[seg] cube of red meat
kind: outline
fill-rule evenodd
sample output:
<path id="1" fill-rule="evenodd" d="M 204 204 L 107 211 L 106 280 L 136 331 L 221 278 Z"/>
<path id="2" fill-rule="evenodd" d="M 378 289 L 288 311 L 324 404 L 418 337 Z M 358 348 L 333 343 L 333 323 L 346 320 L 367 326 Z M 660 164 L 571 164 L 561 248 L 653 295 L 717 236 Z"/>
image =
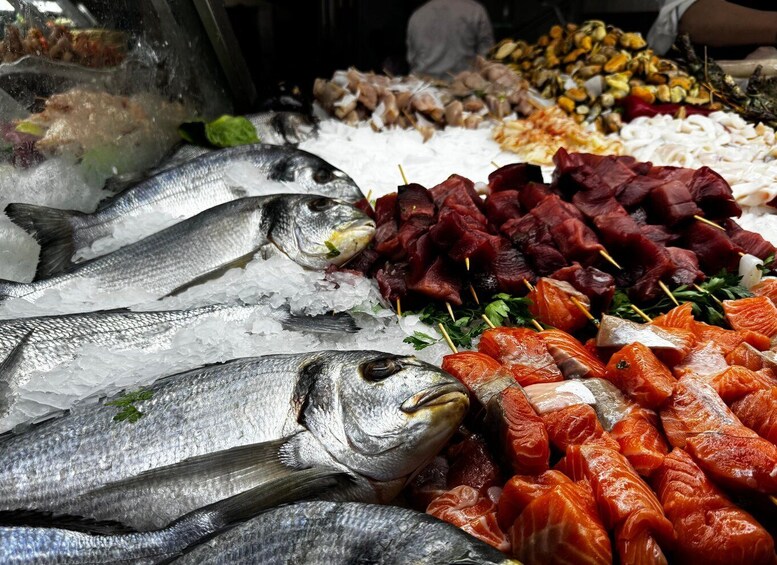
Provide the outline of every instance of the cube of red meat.
<path id="1" fill-rule="evenodd" d="M 449 257 L 454 261 L 463 264 L 468 257 L 471 263 L 477 266 L 481 266 L 490 263 L 495 257 L 501 246 L 501 240 L 500 236 L 493 235 L 480 231 L 471 230 L 464 233 L 448 251 Z"/>
<path id="2" fill-rule="evenodd" d="M 375 277 L 378 283 L 381 294 L 386 300 L 393 304 L 399 298 L 404 297 L 407 293 L 407 285 L 406 280 L 408 272 L 407 264 L 401 263 L 397 263 L 388 265 L 384 268 L 378 270 Z"/>
<path id="3" fill-rule="evenodd" d="M 513 294 L 522 294 L 526 291 L 526 287 L 523 281 L 526 280 L 532 283 L 537 277 L 529 265 L 525 256 L 520 251 L 507 245 L 503 245 L 491 264 L 491 273 L 496 281 L 498 291 Z"/>
<path id="4" fill-rule="evenodd" d="M 403 223 L 398 231 L 397 237 L 403 250 L 407 253 L 421 235 L 427 233 L 434 222 L 433 218 L 428 216 L 421 215 L 412 217 Z"/>
<path id="5" fill-rule="evenodd" d="M 485 224 L 480 223 L 477 218 L 470 214 L 470 210 L 459 207 L 445 207 L 440 212 L 437 223 L 431 227 L 429 232 L 435 244 L 444 250 L 448 250 L 462 238 L 467 233 L 471 231 L 485 231 Z"/>
<path id="6" fill-rule="evenodd" d="M 486 216 L 493 226 L 498 228 L 510 219 L 516 219 L 521 217 L 521 206 L 519 202 L 519 192 L 514 190 L 509 190 L 498 192 L 491 195 L 485 200 Z"/>
<path id="7" fill-rule="evenodd" d="M 616 199 L 614 190 L 602 186 L 598 188 L 590 190 L 582 190 L 574 194 L 572 198 L 572 203 L 589 219 L 593 219 L 599 216 L 622 215 L 629 215 L 625 209 Z"/>
<path id="8" fill-rule="evenodd" d="M 376 225 L 379 226 L 387 222 L 397 220 L 397 193 L 392 193 L 377 199 L 375 206 L 375 217 Z"/>
<path id="9" fill-rule="evenodd" d="M 738 252 L 744 252 L 743 248 L 733 242 L 725 232 L 701 222 L 697 221 L 691 223 L 683 232 L 682 247 L 689 249 L 695 253 L 703 270 L 709 273 L 718 273 L 722 268 L 735 273 L 738 269 L 740 256 Z"/>
<path id="10" fill-rule="evenodd" d="M 465 196 L 468 196 L 470 202 L 479 208 L 483 207 L 482 201 L 475 190 L 473 181 L 456 174 L 452 175 L 442 183 L 429 190 L 435 205 L 439 210 L 447 198 L 455 193 L 459 202 L 465 202 Z"/>
<path id="11" fill-rule="evenodd" d="M 422 275 L 419 279 L 411 281 L 407 286 L 408 290 L 415 291 L 435 300 L 448 302 L 454 305 L 461 305 L 462 301 L 460 292 L 462 287 L 461 281 L 454 271 L 443 258 L 438 257 L 434 262 Z"/>
<path id="12" fill-rule="evenodd" d="M 407 256 L 411 272 L 412 279 L 420 278 L 421 274 L 433 263 L 437 255 L 437 250 L 428 233 L 424 233 L 417 238 L 408 248 L 407 252 Z"/>
<path id="13" fill-rule="evenodd" d="M 673 226 L 702 212 L 693 200 L 692 195 L 685 184 L 676 180 L 671 180 L 653 189 L 649 195 L 650 207 L 653 216 L 659 223 L 663 223 L 669 226 Z"/>
<path id="14" fill-rule="evenodd" d="M 727 233 L 733 242 L 745 250 L 745 252 L 765 260 L 771 255 L 774 255 L 777 250 L 774 245 L 764 239 L 760 234 L 743 229 L 737 222 L 731 219 L 727 219 L 723 223 Z"/>
<path id="15" fill-rule="evenodd" d="M 583 220 L 584 218 L 581 212 L 572 204 L 561 200 L 560 197 L 554 194 L 543 199 L 530 213 L 549 226 L 557 224 L 569 218 Z"/>
<path id="16" fill-rule="evenodd" d="M 589 264 L 599 258 L 599 252 L 604 249 L 591 229 L 581 221 L 573 218 L 569 218 L 551 227 L 550 231 L 557 248 L 562 255 L 571 261 L 579 261 L 584 264 Z"/>
<path id="17" fill-rule="evenodd" d="M 529 259 L 536 273 L 541 276 L 546 276 L 555 271 L 567 265 L 568 263 L 565 257 L 554 247 L 550 245 L 539 244 L 529 246 L 523 251 Z"/>
<path id="18" fill-rule="evenodd" d="M 730 186 L 724 178 L 708 167 L 704 166 L 695 171 L 688 185 L 691 194 L 696 203 L 704 212 L 706 217 L 717 218 L 739 217 L 742 213 L 740 206 L 736 203 Z"/>
<path id="19" fill-rule="evenodd" d="M 682 285 L 690 285 L 698 281 L 703 280 L 704 274 L 699 268 L 698 259 L 693 251 L 675 247 L 665 247 L 674 266 L 670 279 L 673 284 L 677 286 Z"/>
<path id="20" fill-rule="evenodd" d="M 513 244 L 523 250 L 532 245 L 539 244 L 553 245 L 553 240 L 549 231 L 549 227 L 536 216 L 532 214 L 526 214 L 522 218 L 511 220 L 502 225 L 500 230 Z"/>
<path id="21" fill-rule="evenodd" d="M 553 194 L 548 184 L 533 182 L 529 182 L 519 192 L 519 199 L 521 207 L 526 211 L 530 211 L 541 202 L 544 198 Z"/>
<path id="22" fill-rule="evenodd" d="M 435 206 L 430 193 L 425 188 L 418 184 L 412 184 L 404 186 L 400 186 L 398 192 L 396 200 L 401 224 L 414 217 L 420 216 L 424 217 L 433 218 L 435 214 Z"/>
<path id="23" fill-rule="evenodd" d="M 611 156 L 600 161 L 594 166 L 594 170 L 598 176 L 600 181 L 603 185 L 617 193 L 620 188 L 633 181 L 638 175 L 620 158 L 615 156 Z M 593 189 L 598 187 L 589 187 Z"/>
<path id="24" fill-rule="evenodd" d="M 655 188 L 665 183 L 664 179 L 650 176 L 637 176 L 628 183 L 621 186 L 616 195 L 616 198 L 621 205 L 630 209 L 641 204 Z"/>
<path id="25" fill-rule="evenodd" d="M 535 165 L 524 163 L 516 163 L 501 167 L 489 175 L 489 186 L 492 193 L 508 190 L 519 190 L 529 182 L 543 183 L 542 171 L 540 167 Z"/>
<path id="26" fill-rule="evenodd" d="M 387 257 L 393 260 L 401 260 L 404 256 L 404 251 L 398 239 L 398 229 L 395 221 L 391 220 L 385 222 L 377 227 L 373 242 L 374 249 L 383 256 Z"/>
<path id="27" fill-rule="evenodd" d="M 611 275 L 591 266 L 583 267 L 575 261 L 572 265 L 562 268 L 549 276 L 553 279 L 567 282 L 590 299 L 593 308 L 600 311 L 606 311 L 615 292 L 615 280 Z"/>

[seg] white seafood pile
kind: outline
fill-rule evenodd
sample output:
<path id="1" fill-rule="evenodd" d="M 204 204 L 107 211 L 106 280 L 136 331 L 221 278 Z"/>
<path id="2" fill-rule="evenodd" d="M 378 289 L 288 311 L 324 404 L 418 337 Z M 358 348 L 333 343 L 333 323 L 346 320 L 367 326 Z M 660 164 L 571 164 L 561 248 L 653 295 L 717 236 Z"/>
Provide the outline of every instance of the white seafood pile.
<path id="1" fill-rule="evenodd" d="M 777 196 L 777 137 L 773 129 L 762 124 L 752 125 L 736 114 L 725 112 L 715 112 L 709 116 L 693 115 L 683 119 L 675 119 L 670 116 L 661 116 L 637 118 L 622 128 L 620 135 L 625 154 L 632 155 L 641 161 L 650 161 L 657 165 L 666 165 L 693 168 L 709 166 L 724 177 L 730 184 L 737 200 L 742 206 L 762 206 Z"/>

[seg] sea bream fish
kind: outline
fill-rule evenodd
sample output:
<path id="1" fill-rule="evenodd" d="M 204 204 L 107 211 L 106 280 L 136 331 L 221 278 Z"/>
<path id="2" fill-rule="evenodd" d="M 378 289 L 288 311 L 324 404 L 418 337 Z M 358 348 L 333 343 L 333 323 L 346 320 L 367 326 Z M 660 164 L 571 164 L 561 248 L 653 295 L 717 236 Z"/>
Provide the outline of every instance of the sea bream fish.
<path id="1" fill-rule="evenodd" d="M 40 517 L 27 515 L 23 512 L 0 514 L 0 563 L 13 563 L 17 565 L 84 565 L 105 564 L 150 565 L 179 556 L 182 552 L 230 526 L 253 517 L 264 509 L 314 496 L 337 485 L 343 474 L 315 468 L 264 485 L 190 513 L 162 529 L 148 532 L 118 532 L 108 524 L 96 524 L 74 518 Z"/>
<path id="2" fill-rule="evenodd" d="M 220 565 L 287 564 L 332 565 L 370 564 L 377 565 L 519 565 L 518 561 L 509 558 L 501 552 L 452 525 L 427 514 L 400 507 L 324 501 L 310 501 L 274 508 L 195 547 L 181 558 L 171 561 L 176 564 Z"/>
<path id="3" fill-rule="evenodd" d="M 245 116 L 254 127 L 261 143 L 272 145 L 291 145 L 295 146 L 303 141 L 317 136 L 318 127 L 314 118 L 295 112 L 276 112 L 270 111 Z M 182 142 L 173 147 L 159 162 L 155 167 L 141 172 L 120 174 L 107 180 L 104 189 L 117 193 L 152 176 L 173 168 L 200 156 L 213 152 L 215 149 Z"/>
<path id="4" fill-rule="evenodd" d="M 223 204 L 112 253 L 75 266 L 63 274 L 30 283 L 0 282 L 0 303 L 11 296 L 34 302 L 48 289 L 64 290 L 76 279 L 91 279 L 101 292 L 118 292 L 130 287 L 140 288 L 160 298 L 217 277 L 229 269 L 244 266 L 259 252 L 278 250 L 303 267 L 322 270 L 331 264 L 340 265 L 361 251 L 370 242 L 376 226 L 368 216 L 348 203 L 315 195 L 286 194 L 241 199 Z"/>
<path id="5" fill-rule="evenodd" d="M 162 378 L 146 389 L 95 403 L 85 404 L 63 415 L 0 438 L 0 510 L 25 509 L 117 521 L 138 529 L 160 528 L 186 513 L 302 469 L 318 466 L 348 473 L 352 483 L 337 491 L 337 498 L 370 502 L 387 502 L 393 499 L 415 474 L 437 454 L 459 426 L 470 405 L 466 389 L 447 373 L 415 358 L 372 351 L 323 351 L 310 353 L 240 359 Z"/>
<path id="6" fill-rule="evenodd" d="M 31 414 L 13 410 L 19 389 L 27 384 L 34 374 L 45 373 L 79 358 L 87 347 L 99 347 L 112 352 L 125 351 L 141 351 L 146 354 L 170 350 L 175 340 L 184 329 L 215 320 L 249 331 L 251 321 L 258 317 L 274 319 L 286 330 L 338 335 L 355 332 L 359 329 L 350 315 L 344 313 L 309 316 L 291 314 L 287 308 L 275 309 L 270 307 L 268 299 L 255 304 L 219 304 L 184 310 L 162 311 L 137 311 L 121 310 L 5 320 L 0 320 L 0 359 L 9 358 L 23 340 L 22 346 L 0 374 L 0 433 Z M 98 391 L 82 382 L 72 396 L 82 398 Z M 199 364 L 195 361 L 179 369 L 194 368 Z M 47 411 L 46 405 L 41 404 L 37 414 Z M 55 385 L 47 379 L 47 385 Z"/>
<path id="7" fill-rule="evenodd" d="M 244 197 L 282 193 L 318 194 L 354 203 L 364 198 L 358 187 L 350 177 L 315 155 L 290 147 L 254 144 L 215 151 L 201 156 L 172 169 L 160 173 L 105 202 L 93 213 L 89 214 L 24 204 L 9 204 L 4 211 L 12 221 L 34 236 L 41 246 L 36 280 L 67 270 L 76 251 L 90 247 L 96 242 L 113 235 L 115 230 L 125 230 L 120 242 L 131 243 L 175 222 L 190 218 L 212 207 Z M 248 166 L 253 187 L 229 174 L 239 166 L 243 175 Z M 119 244 L 99 249 L 100 254 L 115 249 Z"/>

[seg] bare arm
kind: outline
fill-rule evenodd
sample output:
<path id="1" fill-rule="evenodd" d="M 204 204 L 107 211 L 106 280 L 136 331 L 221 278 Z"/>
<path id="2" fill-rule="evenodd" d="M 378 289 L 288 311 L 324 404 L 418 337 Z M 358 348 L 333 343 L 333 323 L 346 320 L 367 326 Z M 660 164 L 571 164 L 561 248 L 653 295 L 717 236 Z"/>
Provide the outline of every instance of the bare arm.
<path id="1" fill-rule="evenodd" d="M 688 33 L 693 42 L 716 47 L 743 45 L 777 45 L 777 12 L 760 11 L 730 3 L 723 0 L 697 0 L 681 17 L 679 29 L 680 33 Z"/>

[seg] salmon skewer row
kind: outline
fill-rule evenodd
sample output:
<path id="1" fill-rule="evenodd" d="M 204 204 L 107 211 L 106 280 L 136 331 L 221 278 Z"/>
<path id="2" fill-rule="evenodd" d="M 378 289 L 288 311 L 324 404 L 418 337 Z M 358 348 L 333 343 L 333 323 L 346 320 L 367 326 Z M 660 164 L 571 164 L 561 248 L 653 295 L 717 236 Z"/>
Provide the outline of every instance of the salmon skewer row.
<path id="1" fill-rule="evenodd" d="M 545 382 L 560 382 L 564 377 L 549 352 L 544 342 L 538 337 L 537 332 L 524 328 L 499 327 L 485 331 L 482 335 L 477 350 L 496 360 L 511 371 L 517 382 L 523 386 Z"/>

